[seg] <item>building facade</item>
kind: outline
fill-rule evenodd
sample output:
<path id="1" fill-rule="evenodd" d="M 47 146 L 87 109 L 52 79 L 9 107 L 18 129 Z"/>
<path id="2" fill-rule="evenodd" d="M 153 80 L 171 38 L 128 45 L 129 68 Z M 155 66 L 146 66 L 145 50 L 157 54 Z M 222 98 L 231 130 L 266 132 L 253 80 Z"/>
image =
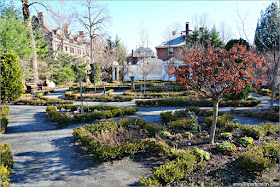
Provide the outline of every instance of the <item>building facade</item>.
<path id="1" fill-rule="evenodd" d="M 155 47 L 157 51 L 157 54 L 158 58 L 164 61 L 166 61 L 172 58 L 180 59 L 180 55 L 182 54 L 183 49 L 186 45 L 186 35 L 188 35 L 190 30 L 189 29 L 189 24 L 190 23 L 186 22 L 186 30 L 179 33 L 177 33 L 174 31 L 172 32 L 172 36 L 168 40 L 163 42 L 159 45 Z"/>
<path id="2" fill-rule="evenodd" d="M 73 34 L 73 33 L 69 31 L 69 24 L 65 23 L 62 28 L 47 23 L 46 20 L 45 13 L 43 12 L 39 12 L 37 17 L 35 16 L 32 17 L 32 21 L 35 29 L 40 29 L 44 36 L 44 40 L 50 42 L 49 49 L 54 51 L 53 56 L 55 59 L 59 52 L 64 51 L 62 52 L 67 52 L 71 54 L 81 56 L 88 64 L 90 61 L 90 52 L 89 43 L 90 43 L 89 39 L 85 37 L 85 32 L 83 31 L 79 31 L 79 34 Z"/>

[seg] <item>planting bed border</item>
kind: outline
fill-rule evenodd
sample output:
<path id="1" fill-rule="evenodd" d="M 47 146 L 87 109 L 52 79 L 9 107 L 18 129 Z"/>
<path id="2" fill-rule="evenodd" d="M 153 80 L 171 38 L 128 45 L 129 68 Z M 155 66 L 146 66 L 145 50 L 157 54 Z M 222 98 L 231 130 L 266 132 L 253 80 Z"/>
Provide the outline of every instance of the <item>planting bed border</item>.
<path id="1" fill-rule="evenodd" d="M 136 111 L 138 111 L 138 107 L 120 107 L 105 105 L 101 105 L 89 106 L 89 110 L 93 112 L 77 115 L 73 115 L 62 114 L 57 110 L 58 109 L 61 110 L 62 108 L 66 110 L 70 108 L 70 111 L 76 111 L 78 107 L 82 107 L 79 105 L 60 105 L 56 108 L 55 106 L 47 106 L 46 110 L 52 121 L 60 126 L 63 126 L 71 124 L 80 123 L 90 122 L 101 119 L 106 119 L 116 117 L 121 117 L 127 115 L 131 115 L 135 114 Z M 85 112 L 88 109 L 84 106 Z"/>

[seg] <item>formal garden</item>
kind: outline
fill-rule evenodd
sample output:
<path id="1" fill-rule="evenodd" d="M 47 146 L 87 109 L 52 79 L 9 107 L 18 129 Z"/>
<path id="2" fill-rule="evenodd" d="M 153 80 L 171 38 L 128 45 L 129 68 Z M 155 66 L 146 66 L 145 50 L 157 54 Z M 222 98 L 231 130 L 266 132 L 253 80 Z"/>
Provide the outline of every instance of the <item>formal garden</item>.
<path id="1" fill-rule="evenodd" d="M 53 94 L 53 90 L 29 93 L 24 94 L 18 98 L 14 98 L 9 101 L 15 105 L 28 105 L 47 106 L 46 111 L 51 122 L 61 128 L 74 124 L 88 123 L 87 125 L 76 127 L 72 134 L 80 145 L 92 155 L 92 159 L 104 162 L 112 162 L 128 157 L 133 159 L 144 157 L 151 157 L 158 162 L 149 175 L 139 177 L 139 184 L 145 186 L 158 186 L 173 185 L 177 186 L 202 185 L 230 185 L 234 183 L 253 182 L 271 183 L 279 181 L 279 174 L 276 169 L 279 162 L 279 126 L 271 122 L 277 122 L 279 118 L 279 106 L 274 106 L 273 111 L 265 109 L 255 109 L 262 101 L 250 96 L 251 92 L 259 93 L 267 93 L 266 89 L 245 89 L 238 94 L 225 97 L 219 103 L 219 107 L 230 107 L 229 112 L 217 112 L 215 143 L 209 144 L 213 114 L 213 110 L 200 109 L 199 107 L 213 107 L 213 100 L 209 94 L 193 90 L 188 90 L 181 84 L 177 82 L 148 81 L 144 90 L 142 81 L 134 83 L 136 88 L 131 90 L 131 84 L 118 82 L 95 85 L 85 85 L 81 87 L 77 84 L 66 90 L 64 98 L 56 99 L 50 99 L 46 96 Z M 159 124 L 149 123 L 141 118 L 127 117 L 136 114 L 139 107 L 171 107 L 179 106 L 187 108 L 180 110 L 163 112 L 159 115 L 161 120 Z M 3 185 L 9 184 L 9 174 L 12 168 L 12 157 L 9 144 L 2 144 L 1 154 L 2 164 L 1 168 Z M 244 125 L 232 122 L 235 115 L 264 119 L 271 121 L 258 125 Z M 8 121 L 9 107 L 5 104 L 1 109 L 2 134 L 8 127 Z M 134 103 L 134 107 L 127 107 L 109 106 L 106 102 L 123 102 L 128 101 Z M 97 102 L 101 101 L 106 105 L 91 105 L 85 104 L 86 101 Z M 253 109 L 239 110 L 240 107 L 248 107 Z M 84 101 L 84 106 L 73 102 L 80 103 Z M 97 123 L 90 124 L 94 121 L 101 121 Z M 115 90 L 117 94 L 113 94 Z"/>
<path id="2" fill-rule="evenodd" d="M 43 183 L 53 185 L 47 180 L 68 181 L 67 176 L 70 172 L 76 183 L 83 180 L 77 178 L 100 173 L 92 171 L 100 166 L 109 168 L 127 159 L 139 164 L 144 168 L 149 170 L 130 185 L 141 186 L 218 186 L 245 185 L 249 183 L 262 183 L 266 185 L 280 185 L 279 161 L 280 157 L 279 89 L 278 80 L 279 58 L 273 45 L 273 55 L 264 49 L 263 42 L 255 41 L 256 49 L 252 49 L 245 39 L 233 39 L 222 45 L 216 29 L 198 28 L 185 37 L 184 52 L 180 57 L 185 65 L 169 64 L 166 74 L 176 79 L 175 81 L 147 80 L 149 72 L 139 65 L 144 80 L 134 81 L 132 76 L 130 81 L 124 81 L 124 77 L 128 70 L 125 51 L 118 38 L 114 41 L 110 38 L 103 42 L 97 43 L 87 56 L 91 61 L 70 54 L 62 49 L 50 50 L 40 30 L 32 31 L 31 22 L 27 29 L 20 11 L 11 5 L 6 7 L 0 17 L 5 29 L 0 28 L 3 36 L 1 63 L 1 186 L 22 185 L 31 181 L 40 184 L 35 177 L 45 177 Z M 18 27 L 10 33 L 17 33 L 22 37 L 13 39 L 7 34 L 12 23 Z M 117 78 L 120 74 L 123 81 L 115 81 L 115 60 L 118 65 Z M 270 8 L 277 7 L 273 2 L 263 15 L 264 19 Z M 83 170 L 79 171 L 77 164 L 81 164 Z M 23 5 L 29 1 L 21 1 Z M 32 36 L 36 36 L 36 43 Z M 120 65 L 124 68 L 119 71 Z M 245 124 L 242 120 L 250 122 Z"/>

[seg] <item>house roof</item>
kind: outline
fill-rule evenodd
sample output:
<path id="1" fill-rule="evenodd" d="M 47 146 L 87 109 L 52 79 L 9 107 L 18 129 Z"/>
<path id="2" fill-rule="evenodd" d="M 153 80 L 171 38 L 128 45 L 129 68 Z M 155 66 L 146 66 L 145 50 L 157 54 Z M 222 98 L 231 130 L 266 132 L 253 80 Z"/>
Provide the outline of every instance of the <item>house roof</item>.
<path id="1" fill-rule="evenodd" d="M 58 28 L 59 27 L 48 23 L 46 23 L 46 28 L 50 31 L 57 30 Z"/>
<path id="2" fill-rule="evenodd" d="M 133 50 L 133 57 L 155 57 L 155 55 L 153 51 L 149 48 L 148 47 L 144 48 L 145 47 L 141 47 L 137 48 L 134 52 Z M 130 52 L 129 57 L 132 57 L 132 53 L 131 54 Z"/>
<path id="3" fill-rule="evenodd" d="M 180 32 L 182 33 L 177 33 L 169 39 L 168 40 L 163 42 L 159 45 L 154 48 L 163 48 L 174 47 L 178 47 L 185 46 L 185 38 L 186 32 L 184 31 Z"/>

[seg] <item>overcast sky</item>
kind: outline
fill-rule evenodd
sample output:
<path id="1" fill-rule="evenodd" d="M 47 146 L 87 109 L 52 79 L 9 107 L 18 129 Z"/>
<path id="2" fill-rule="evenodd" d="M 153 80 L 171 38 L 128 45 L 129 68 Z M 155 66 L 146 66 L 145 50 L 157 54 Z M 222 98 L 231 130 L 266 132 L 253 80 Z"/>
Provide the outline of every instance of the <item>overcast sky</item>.
<path id="1" fill-rule="evenodd" d="M 117 34 L 124 45 L 127 46 L 128 52 L 140 45 L 139 29 L 141 24 L 147 31 L 149 36 L 149 47 L 155 51 L 155 47 L 165 40 L 164 33 L 167 27 L 175 23 L 185 29 L 185 22 L 189 22 L 191 31 L 194 28 L 194 16 L 199 17 L 202 15 L 207 15 L 207 26 L 212 28 L 214 24 L 218 30 L 222 23 L 231 30 L 233 39 L 242 37 L 242 38 L 246 39 L 243 33 L 244 29 L 251 43 L 254 37 L 254 33 L 261 10 L 265 10 L 266 7 L 273 2 L 268 0 L 264 1 L 182 1 L 127 1 L 98 1 L 99 4 L 107 4 L 112 21 L 106 27 L 107 34 L 113 37 L 114 39 Z M 74 6 L 79 9 L 78 1 L 67 1 L 67 6 Z M 72 31 L 77 33 L 80 30 L 84 30 L 80 25 L 75 27 L 71 27 Z M 38 11 L 44 11 L 45 10 L 37 6 Z M 36 14 L 35 10 L 33 8 L 31 13 Z M 16 4 L 20 5 L 20 1 L 15 1 Z M 51 4 L 56 4 L 53 0 Z M 241 19 L 243 19 L 243 24 L 241 24 Z M 47 22 L 49 18 L 47 15 Z"/>

